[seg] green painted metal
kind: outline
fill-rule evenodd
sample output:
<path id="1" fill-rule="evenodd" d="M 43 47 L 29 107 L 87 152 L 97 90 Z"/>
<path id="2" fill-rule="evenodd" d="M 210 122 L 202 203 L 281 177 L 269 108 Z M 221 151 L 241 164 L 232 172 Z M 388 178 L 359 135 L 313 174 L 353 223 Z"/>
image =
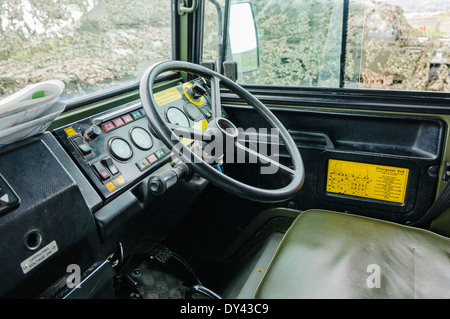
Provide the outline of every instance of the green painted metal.
<path id="1" fill-rule="evenodd" d="M 61 114 L 49 127 L 46 131 L 51 131 L 56 128 L 66 125 L 90 116 L 106 111 L 113 108 L 130 102 L 139 100 L 139 90 L 129 92 L 109 99 L 98 102 L 81 107 L 75 109 Z M 172 80 L 159 83 L 155 85 L 155 93 L 177 85 L 181 80 L 181 78 L 177 78 Z"/>

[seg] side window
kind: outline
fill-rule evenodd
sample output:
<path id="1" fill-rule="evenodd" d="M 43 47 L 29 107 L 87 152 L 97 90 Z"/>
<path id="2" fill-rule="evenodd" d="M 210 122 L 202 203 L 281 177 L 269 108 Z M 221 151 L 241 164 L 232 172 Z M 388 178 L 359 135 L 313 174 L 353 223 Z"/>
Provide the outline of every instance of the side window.
<path id="1" fill-rule="evenodd" d="M 339 70 L 341 46 L 342 25 L 342 1 L 322 1 L 306 0 L 284 1 L 272 1 L 256 0 L 252 2 L 258 32 L 259 54 L 259 67 L 256 71 L 240 74 L 240 83 L 245 84 L 266 84 L 294 86 L 337 86 L 339 82 Z"/>
<path id="2" fill-rule="evenodd" d="M 91 0 L 37 0 L 33 1 L 10 0 L 0 2 L 0 99 L 29 84 L 56 78 L 65 83 L 64 99 L 70 98 L 137 81 L 151 61 L 171 58 L 171 0 L 147 0 L 143 1 L 131 0 L 124 1 L 116 0 L 107 1 Z"/>
<path id="3" fill-rule="evenodd" d="M 431 0 L 424 3 L 402 0 L 301 0 L 285 1 L 251 0 L 257 28 L 259 57 L 258 70 L 239 73 L 240 84 L 256 84 L 313 87 L 331 87 L 429 91 L 450 91 L 450 0 Z M 226 59 L 235 60 L 228 47 Z M 249 1 L 232 0 L 232 5 Z"/>
<path id="4" fill-rule="evenodd" d="M 365 7 L 363 40 L 361 66 L 361 77 L 359 87 L 364 88 L 411 90 L 426 91 L 450 91 L 449 76 L 450 48 L 448 44 L 450 32 L 450 1 L 429 1 L 420 5 L 414 2 L 397 0 L 393 1 L 380 1 L 364 3 Z M 351 17 L 349 21 L 353 23 L 356 17 Z"/>

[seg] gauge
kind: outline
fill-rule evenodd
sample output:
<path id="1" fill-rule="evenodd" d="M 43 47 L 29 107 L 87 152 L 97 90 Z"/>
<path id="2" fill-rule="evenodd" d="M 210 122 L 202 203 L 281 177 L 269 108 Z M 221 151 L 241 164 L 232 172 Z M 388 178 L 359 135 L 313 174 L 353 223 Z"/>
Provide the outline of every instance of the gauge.
<path id="1" fill-rule="evenodd" d="M 172 124 L 181 126 L 185 127 L 189 127 L 189 120 L 186 115 L 183 111 L 179 109 L 174 107 L 171 107 L 166 110 L 165 114 L 167 122 L 171 123 Z"/>
<path id="2" fill-rule="evenodd" d="M 131 141 L 135 144 L 134 145 L 140 149 L 145 150 L 149 150 L 153 145 L 153 141 L 151 136 L 149 132 L 148 132 L 144 129 L 139 127 L 135 127 L 131 129 L 130 134 Z"/>
<path id="3" fill-rule="evenodd" d="M 193 104 L 188 102 L 188 103 L 185 104 L 184 109 L 189 118 L 194 121 L 200 121 L 203 117 L 203 116 L 200 110 Z"/>
<path id="4" fill-rule="evenodd" d="M 132 157 L 133 153 L 131 147 L 128 143 L 128 142 L 123 139 L 115 137 L 111 139 L 110 139 L 108 143 L 110 154 L 115 158 L 122 161 L 126 161 L 130 159 Z"/>

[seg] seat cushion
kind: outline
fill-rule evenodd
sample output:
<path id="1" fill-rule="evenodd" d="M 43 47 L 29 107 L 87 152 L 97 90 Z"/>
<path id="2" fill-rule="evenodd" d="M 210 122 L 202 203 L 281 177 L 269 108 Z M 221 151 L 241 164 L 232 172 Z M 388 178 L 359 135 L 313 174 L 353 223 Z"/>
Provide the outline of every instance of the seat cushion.
<path id="1" fill-rule="evenodd" d="M 255 298 L 391 298 L 450 298 L 450 239 L 425 230 L 379 220 L 353 215 L 320 210 L 309 210 L 300 214 L 285 234 L 255 293 Z"/>

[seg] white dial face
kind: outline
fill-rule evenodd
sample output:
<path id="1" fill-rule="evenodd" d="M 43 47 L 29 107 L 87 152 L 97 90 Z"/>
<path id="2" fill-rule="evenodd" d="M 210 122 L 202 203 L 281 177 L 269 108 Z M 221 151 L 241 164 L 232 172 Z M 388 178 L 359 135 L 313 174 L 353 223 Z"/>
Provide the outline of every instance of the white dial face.
<path id="1" fill-rule="evenodd" d="M 111 152 L 112 156 L 119 160 L 125 161 L 131 158 L 133 154 L 132 150 L 129 144 L 124 140 L 120 138 L 115 138 L 110 141 L 109 148 Z"/>
<path id="2" fill-rule="evenodd" d="M 142 128 L 137 127 L 132 129 L 130 135 L 133 142 L 137 147 L 143 150 L 149 150 L 153 145 L 153 141 L 151 136 L 149 132 Z"/>
<path id="3" fill-rule="evenodd" d="M 185 127 L 189 127 L 189 120 L 183 111 L 174 107 L 171 107 L 166 110 L 166 119 L 169 123 Z"/>

